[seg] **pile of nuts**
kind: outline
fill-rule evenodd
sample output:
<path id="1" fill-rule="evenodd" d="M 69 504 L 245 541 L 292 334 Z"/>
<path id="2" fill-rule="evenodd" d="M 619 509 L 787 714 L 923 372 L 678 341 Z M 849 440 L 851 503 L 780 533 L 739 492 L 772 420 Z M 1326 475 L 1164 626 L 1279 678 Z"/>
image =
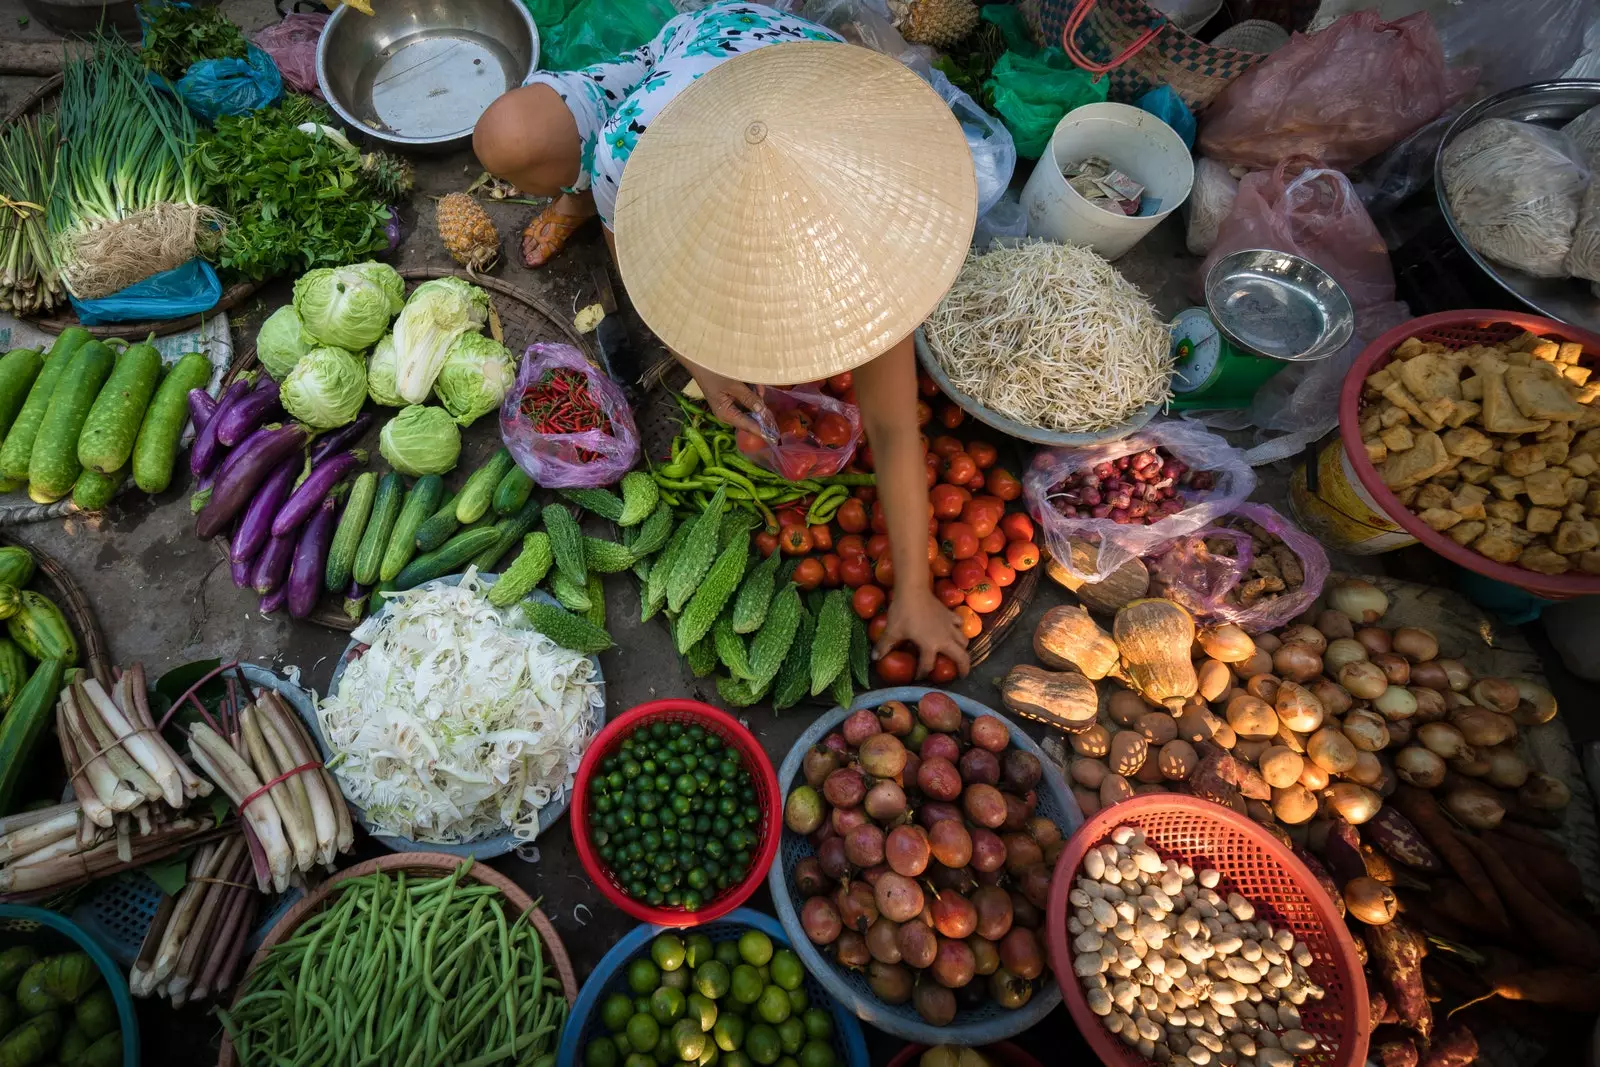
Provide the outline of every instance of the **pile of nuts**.
<path id="1" fill-rule="evenodd" d="M 1107 842 L 1087 851 L 1070 897 L 1069 934 L 1073 937 L 1074 965 L 1090 1009 L 1137 1054 L 1161 1064 L 1234 1067 L 1294 1067 L 1296 1056 L 1320 1049 L 1321 1040 L 1303 1029 L 1299 1007 L 1326 994 L 1308 975 L 1313 953 L 1289 931 L 1257 918 L 1255 906 L 1236 892 L 1218 893 L 1219 872 L 1162 859 L 1140 830 L 1124 824 L 1112 831 Z"/>

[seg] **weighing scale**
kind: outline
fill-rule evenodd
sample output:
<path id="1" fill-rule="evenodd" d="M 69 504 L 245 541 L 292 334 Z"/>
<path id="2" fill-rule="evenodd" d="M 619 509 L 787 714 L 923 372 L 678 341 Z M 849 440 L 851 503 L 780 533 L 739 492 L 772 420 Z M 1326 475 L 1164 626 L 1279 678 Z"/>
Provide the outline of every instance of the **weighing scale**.
<path id="1" fill-rule="evenodd" d="M 1177 410 L 1210 409 L 1235 409 L 1248 407 L 1258 389 L 1273 376 L 1291 364 L 1284 360 L 1257 355 L 1237 346 L 1222 334 L 1206 308 L 1190 307 L 1179 313 L 1172 327 L 1172 352 L 1175 363 L 1170 407 Z"/>

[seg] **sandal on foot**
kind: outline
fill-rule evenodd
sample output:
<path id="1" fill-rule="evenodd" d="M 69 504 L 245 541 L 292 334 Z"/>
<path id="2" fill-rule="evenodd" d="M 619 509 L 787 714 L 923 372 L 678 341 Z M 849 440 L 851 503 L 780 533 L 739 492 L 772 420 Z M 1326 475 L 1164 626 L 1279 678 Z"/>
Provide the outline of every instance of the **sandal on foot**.
<path id="1" fill-rule="evenodd" d="M 575 216 L 557 212 L 552 203 L 531 220 L 522 235 L 521 252 L 525 266 L 536 269 L 543 266 L 559 253 L 573 234 L 593 216 Z"/>

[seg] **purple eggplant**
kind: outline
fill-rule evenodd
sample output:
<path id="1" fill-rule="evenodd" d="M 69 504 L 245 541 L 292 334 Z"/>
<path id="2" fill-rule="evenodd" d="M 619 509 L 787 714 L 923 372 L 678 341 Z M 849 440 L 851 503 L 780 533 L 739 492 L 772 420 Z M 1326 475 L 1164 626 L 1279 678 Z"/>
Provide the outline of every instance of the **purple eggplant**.
<path id="1" fill-rule="evenodd" d="M 353 621 L 359 622 L 366 613 L 367 603 L 371 588 L 352 579 L 346 591 L 343 603 L 344 614 Z"/>
<path id="2" fill-rule="evenodd" d="M 270 435 L 254 440 L 247 454 L 241 447 L 241 455 L 213 485 L 211 498 L 199 515 L 196 526 L 197 537 L 210 539 L 223 531 L 236 515 L 245 508 L 257 488 L 278 466 L 306 444 L 310 432 L 299 423 L 290 423 L 276 428 Z"/>
<path id="3" fill-rule="evenodd" d="M 398 208 L 391 206 L 387 208 L 389 216 L 385 226 L 385 233 L 388 243 L 382 254 L 387 255 L 391 254 L 399 247 L 403 234 L 399 219 Z"/>
<path id="4" fill-rule="evenodd" d="M 215 436 L 218 443 L 224 446 L 233 447 L 242 441 L 254 430 L 280 411 L 278 382 L 266 377 L 252 392 L 229 407 L 227 411 L 218 416 Z"/>
<path id="5" fill-rule="evenodd" d="M 251 585 L 258 594 L 264 596 L 276 589 L 284 582 L 295 553 L 296 537 L 270 538 L 256 559 L 251 578 Z"/>
<path id="6" fill-rule="evenodd" d="M 289 613 L 294 618 L 306 618 L 315 607 L 321 593 L 326 563 L 339 509 L 338 499 L 331 495 L 323 500 L 319 509 L 305 526 L 298 539 L 287 582 Z"/>
<path id="7" fill-rule="evenodd" d="M 327 497 L 333 488 L 350 470 L 366 461 L 366 453 L 361 450 L 351 450 L 331 457 L 314 467 L 310 473 L 295 489 L 271 523 L 272 536 L 286 536 L 302 526 L 311 516 L 315 507 Z"/>
<path id="8" fill-rule="evenodd" d="M 286 602 L 288 593 L 287 587 L 281 586 L 272 592 L 261 597 L 258 606 L 261 614 L 272 614 L 283 608 Z"/>
<path id="9" fill-rule="evenodd" d="M 191 418 L 197 434 L 203 430 L 210 422 L 218 409 L 219 401 L 202 388 L 191 389 L 187 396 Z"/>
<path id="10" fill-rule="evenodd" d="M 242 589 L 249 585 L 255 559 L 252 557 L 241 561 L 230 562 L 231 577 L 235 586 Z"/>
<path id="11" fill-rule="evenodd" d="M 354 444 L 363 436 L 374 420 L 374 415 L 370 412 L 363 412 L 357 419 L 343 427 L 323 435 L 314 442 L 310 457 L 311 464 L 315 466 L 334 453 Z"/>
<path id="12" fill-rule="evenodd" d="M 242 378 L 226 390 L 206 426 L 198 431 L 192 448 L 190 465 L 192 474 L 198 478 L 210 472 L 220 455 L 220 444 L 215 433 L 230 408 L 250 393 L 252 381 Z"/>
<path id="13" fill-rule="evenodd" d="M 235 561 L 252 559 L 271 534 L 272 521 L 290 492 L 295 479 L 302 468 L 302 463 L 298 456 L 291 456 L 272 472 L 251 499 L 244 512 L 236 533 L 231 542 L 230 559 Z"/>

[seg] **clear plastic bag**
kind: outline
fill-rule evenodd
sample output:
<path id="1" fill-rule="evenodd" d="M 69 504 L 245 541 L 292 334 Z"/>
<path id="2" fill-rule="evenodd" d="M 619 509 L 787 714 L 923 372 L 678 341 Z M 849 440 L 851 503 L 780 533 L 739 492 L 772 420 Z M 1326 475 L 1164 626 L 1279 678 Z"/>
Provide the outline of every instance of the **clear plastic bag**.
<path id="1" fill-rule="evenodd" d="M 762 430 L 763 446 L 744 452 L 751 461 L 792 481 L 838 474 L 853 458 L 861 433 L 860 410 L 854 405 L 809 388 L 783 389 L 768 386 L 761 394 L 767 410 L 753 417 Z M 801 419 L 814 429 L 816 421 L 823 417 L 842 419 L 848 428 L 848 442 L 839 446 L 829 446 L 811 439 L 803 439 L 795 433 L 782 431 L 790 412 L 798 413 Z M 842 435 L 843 431 L 836 423 L 834 429 Z"/>
<path id="2" fill-rule="evenodd" d="M 1184 206 L 1187 216 L 1186 247 L 1191 254 L 1204 256 L 1210 252 L 1217 241 L 1220 229 L 1231 212 L 1239 191 L 1239 183 L 1222 163 L 1202 157 L 1197 160 L 1191 193 Z"/>
<path id="3" fill-rule="evenodd" d="M 1185 606 L 1199 618 L 1238 625 L 1253 634 L 1280 628 L 1305 611 L 1320 594 L 1331 567 L 1321 543 L 1300 530 L 1269 506 L 1245 502 L 1219 523 L 1176 541 L 1158 558 L 1150 563 L 1152 582 L 1164 586 L 1163 595 Z M 1270 600 L 1263 599 L 1247 607 L 1228 602 L 1227 596 L 1249 579 L 1255 559 L 1254 542 L 1250 532 L 1235 527 L 1238 520 L 1252 522 L 1274 536 L 1292 551 L 1303 571 L 1300 587 Z M 1204 541 L 1219 538 L 1232 541 L 1236 550 L 1232 557 L 1211 553 Z"/>
<path id="4" fill-rule="evenodd" d="M 516 462 L 538 485 L 549 488 L 591 488 L 613 484 L 636 463 L 641 445 L 631 409 L 619 386 L 590 364 L 581 351 L 567 344 L 542 343 L 531 345 L 523 356 L 514 388 L 507 393 L 500 411 L 501 436 Z M 576 434 L 546 434 L 537 432 L 521 409 L 522 396 L 529 387 L 560 368 L 584 375 L 591 395 L 611 424 L 611 433 L 598 429 Z"/>
<path id="5" fill-rule="evenodd" d="M 948 106 L 960 124 L 974 163 L 978 190 L 978 210 L 980 217 L 996 204 L 1009 186 L 1017 159 L 1017 150 L 1010 131 L 996 118 L 990 115 L 968 94 L 955 86 L 943 72 L 931 67 L 921 54 L 909 53 L 900 57 L 905 64 L 931 85 Z"/>
<path id="6" fill-rule="evenodd" d="M 1200 152 L 1218 161 L 1265 169 L 1292 155 L 1308 155 L 1331 167 L 1346 170 L 1373 157 L 1426 124 L 1472 88 L 1477 71 L 1447 69 L 1438 36 L 1425 12 L 1385 23 L 1374 10 L 1348 14 L 1317 34 L 1295 34 L 1289 43 L 1226 87 L 1207 111 L 1199 139 Z"/>
<path id="7" fill-rule="evenodd" d="M 1224 440 L 1194 423 L 1176 420 L 1153 424 L 1124 439 L 1095 445 L 1041 450 L 1035 457 L 1023 481 L 1028 511 L 1043 532 L 1053 558 L 1079 579 L 1099 582 L 1132 559 L 1157 551 L 1175 539 L 1204 528 L 1243 503 L 1256 486 L 1255 474 L 1239 453 Z M 1196 471 L 1214 472 L 1214 487 L 1204 490 L 1183 489 L 1184 510 L 1149 525 L 1122 525 L 1109 519 L 1067 518 L 1050 501 L 1055 490 L 1071 473 L 1160 446 Z M 1094 569 L 1082 572 L 1074 565 L 1083 562 L 1085 554 L 1070 551 L 1074 541 L 1098 545 Z"/>
<path id="8" fill-rule="evenodd" d="M 223 290 L 220 280 L 210 264 L 196 257 L 175 268 L 160 272 L 105 297 L 84 300 L 68 295 L 81 325 L 93 325 L 170 320 L 208 311 L 220 300 Z"/>
<path id="9" fill-rule="evenodd" d="M 1445 57 L 1452 66 L 1479 68 L 1479 95 L 1488 96 L 1507 89 L 1558 78 L 1580 76 L 1563 72 L 1578 58 L 1584 47 L 1584 26 L 1595 18 L 1597 8 L 1593 0 L 1520 0 L 1508 4 L 1470 1 L 1432 5 L 1437 32 Z"/>
<path id="10" fill-rule="evenodd" d="M 980 251 L 986 250 L 994 243 L 1009 244 L 1024 240 L 1027 234 L 1027 216 L 1017 193 L 1008 190 L 989 210 L 979 217 L 972 242 L 974 248 Z"/>
<path id="11" fill-rule="evenodd" d="M 321 32 L 330 16 L 323 13 L 290 13 L 279 22 L 263 29 L 254 36 L 253 41 L 272 58 L 286 85 L 294 91 L 310 94 L 324 100 L 316 73 L 316 51 Z"/>

